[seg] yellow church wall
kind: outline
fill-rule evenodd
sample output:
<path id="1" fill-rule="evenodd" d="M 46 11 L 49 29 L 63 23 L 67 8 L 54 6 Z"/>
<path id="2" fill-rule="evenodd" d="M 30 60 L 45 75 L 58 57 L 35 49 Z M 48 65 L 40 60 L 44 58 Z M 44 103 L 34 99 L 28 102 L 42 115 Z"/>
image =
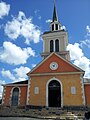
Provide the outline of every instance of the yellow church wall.
<path id="1" fill-rule="evenodd" d="M 41 76 L 31 76 L 31 81 L 30 86 L 31 84 L 30 90 L 30 94 L 29 103 L 30 105 L 41 106 L 46 106 L 46 85 L 48 81 L 54 77 L 55 78 L 61 81 L 62 85 L 62 88 L 63 92 L 62 90 L 63 102 L 63 106 L 78 106 L 83 105 L 82 93 L 82 89 L 81 86 L 82 86 L 80 78 L 80 74 L 75 75 L 75 74 L 73 75 L 69 74 L 71 75 L 67 75 L 63 74 L 65 75 L 57 75 Z M 71 87 L 75 87 L 76 89 L 76 94 L 72 94 L 71 91 Z M 35 87 L 38 87 L 39 89 L 39 93 L 37 94 L 34 93 Z"/>
<path id="2" fill-rule="evenodd" d="M 64 96 L 63 94 L 64 98 L 63 97 L 64 101 L 63 100 L 64 104 L 63 102 L 64 106 L 67 105 L 69 106 L 70 105 L 74 106 L 78 106 L 82 105 L 83 102 L 82 97 L 82 90 L 81 86 L 82 86 L 80 79 L 80 75 L 68 75 L 62 78 L 63 80 L 62 79 L 63 88 L 63 92 Z M 71 91 L 71 87 L 75 87 L 76 89 L 76 94 L 72 94 Z"/>
<path id="3" fill-rule="evenodd" d="M 31 77 L 31 81 L 30 94 L 30 102 L 29 100 L 30 105 L 43 106 L 47 105 L 46 104 L 46 98 L 45 100 L 46 96 L 46 80 L 47 82 L 46 77 L 40 77 L 42 76 L 38 77 Z M 34 91 L 35 87 L 39 87 L 39 94 L 35 94 Z"/>

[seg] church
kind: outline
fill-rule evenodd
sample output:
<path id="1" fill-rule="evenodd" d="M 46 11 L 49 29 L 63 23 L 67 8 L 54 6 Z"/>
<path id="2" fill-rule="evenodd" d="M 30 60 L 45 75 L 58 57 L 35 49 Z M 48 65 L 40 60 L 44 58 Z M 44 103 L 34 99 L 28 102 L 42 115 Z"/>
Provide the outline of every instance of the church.
<path id="1" fill-rule="evenodd" d="M 50 24 L 50 31 L 48 31 L 44 32 L 42 36 L 43 40 L 43 52 L 41 53 L 42 61 L 28 73 L 27 74 L 27 75 L 29 79 L 25 81 L 22 81 L 14 83 L 7 84 L 3 85 L 3 90 L 2 105 L 5 106 L 31 106 L 51 107 L 59 107 L 63 108 L 65 106 L 83 106 L 90 105 L 90 98 L 88 92 L 90 89 L 90 84 L 88 81 L 85 85 L 84 80 L 84 78 L 83 77 L 85 72 L 81 69 L 70 62 L 70 54 L 68 50 L 67 52 L 68 40 L 68 34 L 66 30 L 62 29 L 62 26 L 58 19 L 58 17 L 56 9 L 56 5 L 54 3 L 54 8 L 52 21 Z"/>

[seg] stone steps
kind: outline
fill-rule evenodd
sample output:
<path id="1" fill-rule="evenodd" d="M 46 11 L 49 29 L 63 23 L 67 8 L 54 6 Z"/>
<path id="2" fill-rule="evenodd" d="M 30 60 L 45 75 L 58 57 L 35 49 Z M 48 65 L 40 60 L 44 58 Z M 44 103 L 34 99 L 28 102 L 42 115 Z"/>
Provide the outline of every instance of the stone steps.
<path id="1" fill-rule="evenodd" d="M 10 107 L 6 107 L 1 109 L 0 110 L 0 116 L 16 116 L 23 117 L 21 116 L 27 117 L 31 117 L 42 118 L 46 118 L 51 119 L 49 118 L 56 120 L 54 119 L 59 120 L 80 120 L 78 119 L 82 120 L 84 117 L 84 112 L 80 111 L 72 111 L 74 112 L 70 111 L 68 113 L 68 111 L 60 109 L 61 108 L 49 108 L 35 109 L 31 109 L 27 110 L 18 108 L 17 107 L 13 107 L 9 108 Z"/>

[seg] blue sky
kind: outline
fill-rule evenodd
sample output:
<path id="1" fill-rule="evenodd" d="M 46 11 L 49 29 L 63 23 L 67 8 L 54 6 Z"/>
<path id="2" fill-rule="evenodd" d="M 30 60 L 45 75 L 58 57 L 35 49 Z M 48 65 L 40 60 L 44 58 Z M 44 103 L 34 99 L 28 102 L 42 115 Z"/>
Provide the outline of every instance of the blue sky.
<path id="1" fill-rule="evenodd" d="M 43 49 L 43 41 L 41 37 L 41 34 L 46 31 L 49 31 L 49 23 L 52 19 L 54 3 L 54 0 L 4 0 L 0 0 L 0 84 L 4 84 L 17 81 L 21 81 L 27 79 L 26 73 L 30 71 L 35 65 L 39 63 L 42 59 L 40 55 Z M 59 21 L 62 25 L 68 32 L 68 38 L 69 44 L 67 48 L 69 51 L 70 49 L 71 62 L 76 65 L 85 70 L 85 75 L 84 77 L 90 78 L 90 12 L 90 0 L 56 0 L 56 5 Z M 0 87 L 0 93 L 2 93 L 2 87 Z"/>

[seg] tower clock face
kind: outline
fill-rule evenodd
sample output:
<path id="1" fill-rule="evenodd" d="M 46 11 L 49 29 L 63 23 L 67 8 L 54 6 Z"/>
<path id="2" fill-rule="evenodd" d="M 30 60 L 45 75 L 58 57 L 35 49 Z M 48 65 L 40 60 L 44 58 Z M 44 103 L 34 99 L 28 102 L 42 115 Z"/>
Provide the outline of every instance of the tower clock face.
<path id="1" fill-rule="evenodd" d="M 50 69 L 52 70 L 56 70 L 58 68 L 58 64 L 56 62 L 52 62 L 50 65 Z"/>

